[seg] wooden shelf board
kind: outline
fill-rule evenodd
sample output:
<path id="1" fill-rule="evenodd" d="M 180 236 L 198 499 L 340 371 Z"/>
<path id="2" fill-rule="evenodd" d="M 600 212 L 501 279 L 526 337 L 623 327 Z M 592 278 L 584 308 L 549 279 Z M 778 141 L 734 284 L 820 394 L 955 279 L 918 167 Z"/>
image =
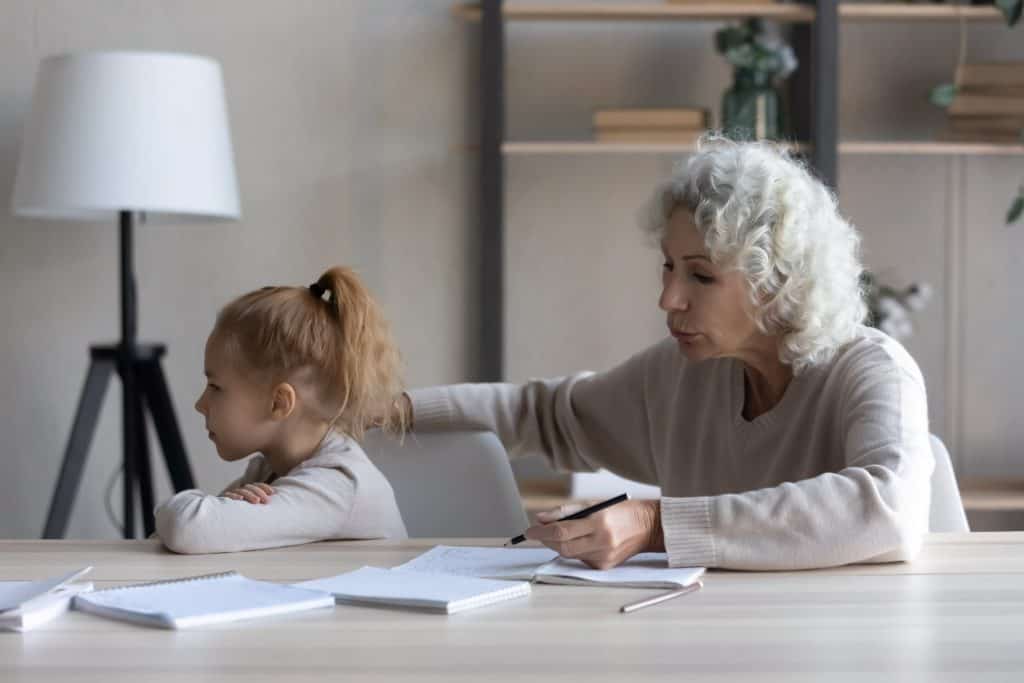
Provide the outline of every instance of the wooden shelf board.
<path id="1" fill-rule="evenodd" d="M 815 13 L 813 7 L 791 4 L 751 3 L 747 4 L 731 3 L 715 3 L 673 4 L 667 3 L 615 4 L 587 2 L 510 2 L 503 5 L 503 16 L 507 20 L 582 21 L 692 20 L 726 20 L 750 17 L 761 17 L 787 23 L 808 23 L 814 21 Z M 479 21 L 481 13 L 478 3 L 461 3 L 452 8 L 455 15 L 470 21 Z"/>
<path id="2" fill-rule="evenodd" d="M 552 141 L 550 142 L 507 142 L 502 145 L 502 151 L 509 155 L 575 154 L 649 154 L 691 152 L 696 150 L 695 144 L 677 143 L 613 143 L 586 141 Z"/>
<path id="3" fill-rule="evenodd" d="M 933 141 L 851 141 L 839 143 L 839 153 L 852 155 L 1024 155 L 1024 144 L 943 142 Z M 507 142 L 502 145 L 502 152 L 507 155 L 566 155 L 589 154 L 659 154 L 692 153 L 696 148 L 695 144 L 677 143 L 616 143 L 581 140 L 577 141 L 523 141 Z M 798 151 L 809 149 L 809 145 L 801 144 L 789 147 Z"/>
<path id="4" fill-rule="evenodd" d="M 657 154 L 690 153 L 696 151 L 696 145 L 689 143 L 631 143 L 603 142 L 580 140 L 582 141 L 567 141 L 507 142 L 502 145 L 502 152 L 508 155 L 581 154 Z M 803 149 L 805 145 L 791 145 L 790 148 Z"/>
<path id="5" fill-rule="evenodd" d="M 841 19 L 872 21 L 951 21 L 962 18 L 973 21 L 995 21 L 1004 19 L 1002 13 L 993 6 L 930 5 L 885 3 L 841 3 L 839 9 Z"/>
<path id="6" fill-rule="evenodd" d="M 960 482 L 960 489 L 963 504 L 966 510 L 983 511 L 1024 511 L 1024 480 L 975 480 L 967 479 Z"/>
<path id="7" fill-rule="evenodd" d="M 1024 144 L 994 143 L 945 142 L 937 141 L 849 141 L 839 143 L 839 150 L 841 154 L 906 155 L 1024 155 Z"/>
<path id="8" fill-rule="evenodd" d="M 751 17 L 760 17 L 787 23 L 809 23 L 815 20 L 814 7 L 787 3 L 772 4 L 752 2 L 748 4 L 706 2 L 687 4 L 654 3 L 626 4 L 583 2 L 509 2 L 502 7 L 505 20 L 564 21 L 696 20 L 730 20 Z M 994 6 L 929 5 L 886 3 L 840 3 L 839 18 L 854 21 L 954 21 L 962 18 L 971 21 L 1001 21 L 1004 15 Z M 478 3 L 459 3 L 452 8 L 455 15 L 469 21 L 479 21 L 481 13 Z"/>

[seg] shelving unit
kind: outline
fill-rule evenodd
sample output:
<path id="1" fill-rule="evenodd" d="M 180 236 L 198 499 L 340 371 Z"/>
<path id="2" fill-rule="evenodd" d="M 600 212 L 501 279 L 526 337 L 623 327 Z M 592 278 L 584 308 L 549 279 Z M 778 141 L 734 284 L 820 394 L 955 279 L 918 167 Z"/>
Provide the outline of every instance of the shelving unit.
<path id="1" fill-rule="evenodd" d="M 657 143 L 647 144 L 602 143 L 588 140 L 514 141 L 505 140 L 505 23 L 512 21 L 611 22 L 638 21 L 724 21 L 758 17 L 791 25 L 791 42 L 803 66 L 793 78 L 790 99 L 796 150 L 802 152 L 823 181 L 835 188 L 839 155 L 1024 155 L 1024 144 L 999 144 L 928 141 L 838 141 L 838 33 L 840 22 L 941 22 L 945 21 L 1000 22 L 1003 15 L 994 6 L 902 5 L 871 3 L 840 3 L 835 0 L 812 0 L 783 4 L 700 3 L 675 5 L 665 2 L 627 4 L 583 2 L 523 2 L 505 3 L 501 0 L 485 0 L 479 3 L 455 5 L 452 12 L 463 19 L 481 24 L 481 172 L 480 177 L 481 245 L 479 357 L 477 380 L 492 381 L 504 379 L 504 160 L 506 156 L 549 155 L 593 155 L 680 154 L 694 151 L 694 145 Z"/>

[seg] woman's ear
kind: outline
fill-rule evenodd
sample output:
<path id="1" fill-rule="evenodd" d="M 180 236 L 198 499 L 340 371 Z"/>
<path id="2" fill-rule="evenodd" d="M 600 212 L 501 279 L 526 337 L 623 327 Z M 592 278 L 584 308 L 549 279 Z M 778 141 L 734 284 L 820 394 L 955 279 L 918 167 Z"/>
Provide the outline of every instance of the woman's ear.
<path id="1" fill-rule="evenodd" d="M 290 384 L 286 382 L 282 382 L 274 387 L 272 395 L 271 419 L 282 420 L 287 418 L 294 412 L 297 401 L 297 396 L 294 387 Z"/>

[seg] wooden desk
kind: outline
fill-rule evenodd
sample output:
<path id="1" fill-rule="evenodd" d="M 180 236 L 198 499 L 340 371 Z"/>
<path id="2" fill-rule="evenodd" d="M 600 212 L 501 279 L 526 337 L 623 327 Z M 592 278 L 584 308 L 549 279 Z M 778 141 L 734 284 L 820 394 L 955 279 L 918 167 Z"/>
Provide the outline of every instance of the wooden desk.
<path id="1" fill-rule="evenodd" d="M 247 681 L 365 680 L 380 681 L 616 681 L 869 681 L 1024 681 L 1024 532 L 932 536 L 916 563 L 789 573 L 710 572 L 701 592 L 628 615 L 618 614 L 618 606 L 647 593 L 643 591 L 535 585 L 532 597 L 448 617 L 406 611 L 340 606 L 335 609 L 176 632 L 150 629 L 75 612 L 26 635 L 0 633 L 0 681 Z M 92 580 L 102 586 L 235 569 L 253 578 L 296 581 L 350 570 L 366 564 L 392 567 L 440 541 L 323 543 L 286 549 L 226 555 L 175 556 L 149 541 L 0 541 L 0 579 L 40 578 L 87 564 L 95 565 Z M 496 545 L 498 541 L 458 539 L 450 544 Z"/>

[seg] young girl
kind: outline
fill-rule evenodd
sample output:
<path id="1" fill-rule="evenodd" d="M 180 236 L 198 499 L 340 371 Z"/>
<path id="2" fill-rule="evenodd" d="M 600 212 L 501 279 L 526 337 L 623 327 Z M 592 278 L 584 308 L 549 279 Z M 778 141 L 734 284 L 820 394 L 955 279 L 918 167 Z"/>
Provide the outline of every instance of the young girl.
<path id="1" fill-rule="evenodd" d="M 357 443 L 376 416 L 394 413 L 388 407 L 401 390 L 399 356 L 380 310 L 356 275 L 348 269 L 335 266 L 308 287 L 266 287 L 233 300 L 219 314 L 204 351 L 207 386 L 195 405 L 222 460 L 238 461 L 256 452 L 242 476 L 217 497 L 195 490 L 182 491 L 156 509 L 156 532 L 169 549 L 182 553 L 231 552 L 306 543 L 326 539 L 404 538 L 407 534 L 390 485 Z M 392 431 L 404 431 L 404 419 L 400 416 L 381 426 Z"/>

